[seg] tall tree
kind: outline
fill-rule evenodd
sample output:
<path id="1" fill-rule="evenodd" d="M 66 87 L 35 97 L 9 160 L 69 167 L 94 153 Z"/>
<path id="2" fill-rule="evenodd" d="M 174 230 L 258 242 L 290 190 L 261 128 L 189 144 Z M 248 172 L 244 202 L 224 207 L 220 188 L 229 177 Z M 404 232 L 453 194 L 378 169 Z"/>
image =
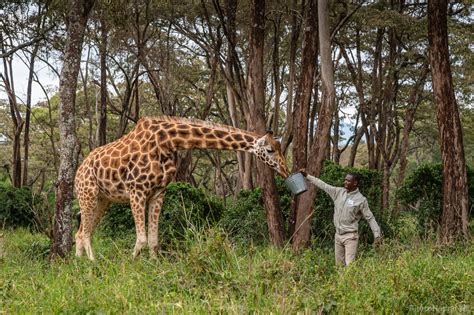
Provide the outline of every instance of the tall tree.
<path id="1" fill-rule="evenodd" d="M 37 41 L 34 45 L 33 49 L 30 55 L 29 62 L 29 71 L 27 89 L 26 111 L 25 116 L 25 129 L 23 145 L 24 149 L 22 186 L 28 186 L 29 164 L 29 157 L 30 135 L 30 122 L 31 118 L 32 98 L 32 88 L 35 71 L 35 61 L 42 41 Z M 36 26 L 39 34 L 44 25 L 45 16 L 44 9 L 40 3 L 38 3 L 38 10 Z"/>
<path id="2" fill-rule="evenodd" d="M 11 181 L 14 187 L 21 187 L 21 136 L 24 126 L 24 120 L 21 113 L 15 92 L 15 88 L 13 76 L 14 76 L 12 64 L 13 55 L 9 55 L 3 58 L 3 68 L 4 72 L 0 74 L 3 84 L 8 96 L 11 117 L 13 124 L 13 146 L 12 169 Z M 2 53 L 5 53 L 5 50 L 3 32 L 0 32 L 0 42 Z"/>
<path id="3" fill-rule="evenodd" d="M 296 170 L 306 167 L 307 157 L 308 129 L 308 119 L 311 102 L 314 79 L 316 70 L 317 52 L 318 28 L 317 23 L 318 19 L 317 14 L 317 0 L 311 0 L 306 4 L 305 15 L 302 55 L 302 62 L 300 78 L 298 85 L 293 116 L 293 145 L 295 149 L 293 151 L 293 169 Z M 299 201 L 300 197 L 296 197 L 292 205 L 292 209 L 290 215 L 288 232 L 290 237 L 294 234 L 297 215 L 297 211 L 299 211 Z"/>
<path id="4" fill-rule="evenodd" d="M 263 61 L 265 32 L 265 1 L 261 0 L 253 0 L 252 7 L 252 23 L 249 42 L 248 81 L 248 97 L 250 110 L 255 114 L 251 116 L 252 129 L 257 133 L 262 134 L 266 132 L 265 105 L 265 90 Z M 284 242 L 282 219 L 273 171 L 262 163 L 257 162 L 257 178 L 260 188 L 262 186 L 264 203 L 266 211 L 270 242 L 276 246 L 283 246 Z"/>
<path id="5" fill-rule="evenodd" d="M 106 61 L 108 32 L 106 23 L 105 12 L 105 8 L 102 8 L 100 14 L 100 42 L 99 46 L 100 64 L 100 106 L 98 122 L 97 135 L 97 140 L 98 146 L 106 145 L 107 115 L 107 66 Z"/>
<path id="6" fill-rule="evenodd" d="M 422 65 L 422 72 L 420 77 L 414 85 L 411 90 L 407 106 L 404 117 L 403 130 L 403 135 L 401 143 L 400 154 L 400 162 L 398 180 L 397 185 L 400 187 L 405 179 L 405 176 L 408 160 L 407 158 L 409 146 L 409 139 L 411 131 L 414 125 L 414 121 L 416 111 L 422 99 L 421 95 L 423 91 L 423 87 L 425 83 L 427 75 L 429 72 L 428 62 Z"/>
<path id="7" fill-rule="evenodd" d="M 225 0 L 225 9 L 220 6 L 219 1 L 214 0 L 213 3 L 227 41 L 227 50 L 224 65 L 221 66 L 221 71 L 226 84 L 226 91 L 229 114 L 234 127 L 245 129 L 250 119 L 249 107 L 246 92 L 246 85 L 243 66 L 239 56 L 237 44 L 238 37 L 237 28 L 237 11 L 238 5 L 237 0 Z M 247 153 L 238 153 L 238 160 L 240 181 L 243 189 L 252 189 L 254 185 L 252 174 L 254 168 L 252 155 Z"/>
<path id="8" fill-rule="evenodd" d="M 311 147 L 308 162 L 308 171 L 316 176 L 320 175 L 323 161 L 326 155 L 326 151 L 328 147 L 330 130 L 335 104 L 334 69 L 331 54 L 331 47 L 328 0 L 319 0 L 317 8 L 318 12 L 319 41 L 321 61 L 321 69 L 322 91 L 321 104 L 318 116 L 318 123 L 316 131 L 317 138 L 314 141 Z M 296 218 L 296 229 L 293 241 L 293 248 L 297 250 L 308 245 L 310 238 L 310 224 L 316 191 L 313 185 L 307 193 L 301 196 Z"/>
<path id="9" fill-rule="evenodd" d="M 54 236 L 51 253 L 52 257 L 58 256 L 63 257 L 72 249 L 72 210 L 73 186 L 79 151 L 79 144 L 77 140 L 75 116 L 75 106 L 77 82 L 81 59 L 81 54 L 85 29 L 88 19 L 89 14 L 94 4 L 94 0 L 70 0 L 68 4 L 68 13 L 66 21 L 67 32 L 66 43 L 64 51 L 64 61 L 60 77 L 59 88 L 59 96 L 60 100 L 58 110 L 59 117 L 60 145 L 60 162 L 56 193 L 56 207 L 54 227 Z"/>
<path id="10" fill-rule="evenodd" d="M 291 33 L 290 38 L 288 74 L 287 103 L 286 115 L 287 119 L 282 141 L 282 148 L 283 152 L 286 152 L 289 146 L 292 141 L 293 135 L 293 107 L 294 89 L 296 73 L 296 64 L 298 43 L 300 35 L 301 25 L 301 20 L 298 15 L 297 8 L 297 0 L 293 0 L 290 7 L 291 21 Z M 304 9 L 304 2 L 301 7 Z M 307 70 L 303 68 L 304 72 Z"/>
<path id="11" fill-rule="evenodd" d="M 462 131 L 458 108 L 455 97 L 449 57 L 447 15 L 448 5 L 448 0 L 434 0 L 428 2 L 428 22 L 429 56 L 431 69 L 434 98 L 437 109 L 437 121 L 440 134 L 440 142 L 443 165 L 443 208 L 438 235 L 438 241 L 444 244 L 459 240 L 464 240 L 468 239 L 467 219 L 468 203 L 467 178 L 464 151 Z"/>

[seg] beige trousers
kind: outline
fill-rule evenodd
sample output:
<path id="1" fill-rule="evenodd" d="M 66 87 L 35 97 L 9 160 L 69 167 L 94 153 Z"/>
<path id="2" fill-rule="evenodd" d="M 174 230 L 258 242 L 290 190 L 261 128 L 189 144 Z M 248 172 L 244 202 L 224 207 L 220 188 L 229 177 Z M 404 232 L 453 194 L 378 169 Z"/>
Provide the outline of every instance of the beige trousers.
<path id="1" fill-rule="evenodd" d="M 355 259 L 357 251 L 358 241 L 359 237 L 357 232 L 350 232 L 342 235 L 335 233 L 335 255 L 336 265 L 343 265 L 347 266 Z"/>

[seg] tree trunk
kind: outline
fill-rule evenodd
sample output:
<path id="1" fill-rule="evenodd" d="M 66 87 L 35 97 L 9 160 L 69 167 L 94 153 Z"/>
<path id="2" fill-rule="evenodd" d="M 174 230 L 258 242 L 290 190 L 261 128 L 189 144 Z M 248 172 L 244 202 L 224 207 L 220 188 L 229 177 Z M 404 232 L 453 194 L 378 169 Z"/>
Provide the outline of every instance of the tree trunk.
<path id="1" fill-rule="evenodd" d="M 15 91 L 12 67 L 12 56 L 7 56 L 3 58 L 4 70 L 4 74 L 0 73 L 0 76 L 4 84 L 4 88 L 8 95 L 11 118 L 13 123 L 13 145 L 12 168 L 11 182 L 14 187 L 20 187 L 22 182 L 21 173 L 22 168 L 21 161 L 21 134 L 24 126 L 24 122 L 20 113 Z M 0 42 L 2 53 L 5 53 L 4 40 L 2 32 L 0 32 Z"/>
<path id="2" fill-rule="evenodd" d="M 106 145 L 107 141 L 106 137 L 107 121 L 107 67 L 106 63 L 107 47 L 107 31 L 105 19 L 103 16 L 100 21 L 101 40 L 99 49 L 100 59 L 100 114 L 98 126 L 97 137 L 98 146 Z"/>
<path id="3" fill-rule="evenodd" d="M 443 164 L 443 209 L 438 234 L 438 243 L 447 244 L 457 240 L 468 240 L 467 218 L 468 206 L 467 178 L 463 144 L 462 131 L 457 103 L 455 98 L 449 59 L 447 20 L 447 0 L 434 0 L 428 2 L 428 22 L 429 56 L 431 68 L 434 98 L 437 109 L 437 120 L 440 133 L 440 141 Z"/>
<path id="4" fill-rule="evenodd" d="M 355 160 L 357 153 L 358 146 L 364 134 L 364 127 L 362 126 L 358 128 L 355 135 L 354 141 L 351 147 L 350 152 L 349 160 L 347 166 L 350 167 L 354 167 L 355 161 Z"/>
<path id="5" fill-rule="evenodd" d="M 405 178 L 406 169 L 407 165 L 407 157 L 409 145 L 409 137 L 414 124 L 414 119 L 416 111 L 421 100 L 421 96 L 428 72 L 429 72 L 428 64 L 424 64 L 420 77 L 416 83 L 413 87 L 408 101 L 408 107 L 406 110 L 404 120 L 404 126 L 401 146 L 400 151 L 400 162 L 398 180 L 397 182 L 398 186 L 401 186 Z"/>
<path id="6" fill-rule="evenodd" d="M 66 45 L 64 51 L 64 62 L 60 77 L 59 90 L 59 96 L 60 100 L 58 109 L 60 140 L 60 160 L 59 173 L 57 181 L 56 200 L 56 209 L 54 227 L 54 237 L 52 247 L 51 256 L 65 257 L 72 247 L 72 210 L 73 188 L 74 178 L 77 165 L 79 146 L 75 129 L 76 125 L 75 118 L 75 100 L 78 76 L 80 65 L 83 40 L 85 29 L 89 14 L 94 4 L 94 0 L 71 0 L 69 3 L 69 11 L 67 19 L 67 30 Z"/>
<path id="7" fill-rule="evenodd" d="M 274 98 L 274 105 L 273 118 L 272 129 L 274 134 L 277 135 L 279 134 L 279 127 L 280 105 L 281 90 L 280 69 L 280 57 L 279 53 L 280 45 L 280 36 L 281 14 L 276 12 L 277 15 L 274 22 L 274 36 L 273 45 L 272 64 L 272 68 L 274 84 L 275 93 Z"/>
<path id="8" fill-rule="evenodd" d="M 254 0 L 252 4 L 252 24 L 249 41 L 249 45 L 250 51 L 248 69 L 248 94 L 249 106 L 252 113 L 250 121 L 252 122 L 253 128 L 257 133 L 262 134 L 266 132 L 265 105 L 265 90 L 263 65 L 264 43 L 265 38 L 264 34 L 265 26 L 265 1 L 261 0 Z M 282 247 L 284 243 L 282 219 L 273 171 L 263 163 L 257 161 L 257 179 L 260 187 L 262 187 L 264 204 L 266 211 L 267 221 L 270 241 L 274 246 Z"/>
<path id="9" fill-rule="evenodd" d="M 317 176 L 321 175 L 320 174 L 327 147 L 329 140 L 329 135 L 335 104 L 334 70 L 331 55 L 331 42 L 330 37 L 328 4 L 327 0 L 318 0 L 318 7 L 319 45 L 320 43 L 322 91 L 321 105 L 318 116 L 318 123 L 316 133 L 317 137 L 311 147 L 308 163 L 308 172 Z M 309 245 L 310 237 L 312 209 L 314 205 L 314 200 L 316 193 L 315 187 L 311 184 L 310 188 L 306 194 L 302 194 L 296 218 L 296 228 L 293 241 L 293 249 L 298 250 Z"/>
<path id="10" fill-rule="evenodd" d="M 235 24 L 237 4 L 236 0 L 226 0 L 226 22 L 221 17 L 221 23 L 227 26 L 227 30 L 226 34 L 227 38 L 227 54 L 225 62 L 224 78 L 227 78 L 226 83 L 226 91 L 229 114 L 234 127 L 240 128 L 240 118 L 238 113 L 236 92 L 232 84 L 234 75 L 233 74 L 234 57 L 235 29 Z M 243 152 L 237 152 L 238 165 L 239 171 L 239 187 L 236 192 L 240 190 L 240 188 L 249 189 L 252 187 L 250 182 L 246 180 L 246 174 L 250 173 L 246 171 L 246 157 L 250 155 Z M 219 2 L 214 2 L 217 7 Z"/>
<path id="11" fill-rule="evenodd" d="M 318 37 L 317 24 L 318 19 L 317 12 L 317 0 L 310 0 L 307 6 L 305 18 L 304 33 L 302 55 L 302 62 L 300 80 L 298 84 L 297 94 L 295 100 L 295 107 L 293 121 L 293 171 L 306 167 L 307 160 L 308 124 L 309 108 L 310 108 L 314 78 L 316 70 L 317 50 L 317 35 Z M 295 225 L 297 221 L 297 212 L 299 208 L 299 199 L 302 197 L 296 197 L 293 203 L 289 218 L 288 231 L 290 238 L 294 233 L 295 229 Z"/>
<path id="12" fill-rule="evenodd" d="M 26 111 L 25 118 L 25 130 L 23 146 L 24 148 L 23 173 L 22 186 L 28 186 L 28 180 L 29 168 L 28 170 L 29 162 L 29 148 L 30 140 L 29 135 L 30 131 L 31 109 L 32 102 L 31 98 L 33 81 L 34 77 L 34 68 L 36 56 L 39 50 L 40 42 L 37 42 L 34 47 L 30 57 L 27 91 Z"/>
<path id="13" fill-rule="evenodd" d="M 289 65 L 287 106 L 287 110 L 286 114 L 287 120 L 285 130 L 282 141 L 282 151 L 286 152 L 288 147 L 292 141 L 293 135 L 293 102 L 294 86 L 296 74 L 296 56 L 301 26 L 296 10 L 298 0 L 293 0 L 291 6 L 291 26 L 291 39 L 290 44 Z"/>
<path id="14" fill-rule="evenodd" d="M 332 141 L 333 148 L 332 155 L 332 161 L 337 164 L 341 163 L 340 162 L 340 158 L 341 152 L 339 148 L 340 134 L 340 124 L 339 111 L 336 105 L 336 108 L 334 112 L 334 122 L 333 127 L 334 133 L 334 137 Z"/>
<path id="15" fill-rule="evenodd" d="M 91 106 L 89 100 L 89 89 L 88 85 L 89 77 L 89 68 L 90 58 L 91 46 L 89 45 L 87 52 L 86 60 L 84 69 L 84 73 L 81 68 L 79 71 L 83 85 L 84 101 L 85 113 L 88 123 L 88 144 L 89 152 L 91 152 L 96 146 L 95 142 L 95 138 L 93 130 L 94 119 L 93 118 L 93 111 L 91 110 Z"/>

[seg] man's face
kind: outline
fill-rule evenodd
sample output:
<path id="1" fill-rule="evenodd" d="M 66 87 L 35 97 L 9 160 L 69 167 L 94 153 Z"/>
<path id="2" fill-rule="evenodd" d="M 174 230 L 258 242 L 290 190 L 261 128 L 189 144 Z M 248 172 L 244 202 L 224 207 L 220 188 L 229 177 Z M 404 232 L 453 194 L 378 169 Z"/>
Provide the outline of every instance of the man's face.
<path id="1" fill-rule="evenodd" d="M 348 190 L 348 191 L 352 191 L 356 189 L 358 187 L 358 183 L 353 176 L 349 175 L 346 175 L 344 182 L 344 188 Z"/>

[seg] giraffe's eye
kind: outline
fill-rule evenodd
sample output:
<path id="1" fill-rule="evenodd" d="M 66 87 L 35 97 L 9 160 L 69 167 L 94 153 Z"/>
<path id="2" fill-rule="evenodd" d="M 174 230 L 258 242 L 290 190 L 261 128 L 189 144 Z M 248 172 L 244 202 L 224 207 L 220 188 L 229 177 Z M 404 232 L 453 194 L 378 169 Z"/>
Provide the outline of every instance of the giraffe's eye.
<path id="1" fill-rule="evenodd" d="M 272 154 L 276 151 L 275 150 L 271 148 L 267 148 L 266 151 L 267 153 Z"/>

